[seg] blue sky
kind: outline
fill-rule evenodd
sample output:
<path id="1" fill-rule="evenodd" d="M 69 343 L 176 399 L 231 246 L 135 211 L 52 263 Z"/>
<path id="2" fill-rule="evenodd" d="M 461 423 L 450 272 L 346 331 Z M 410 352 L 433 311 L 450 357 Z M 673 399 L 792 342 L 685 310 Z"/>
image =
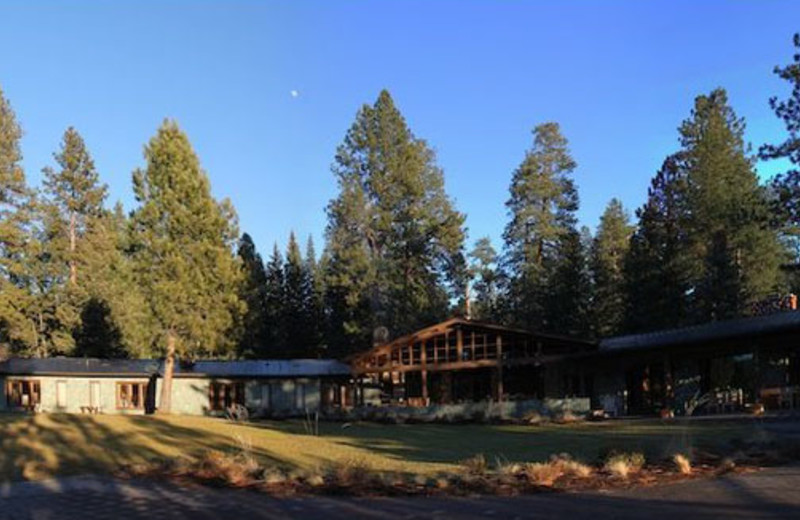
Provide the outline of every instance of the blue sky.
<path id="1" fill-rule="evenodd" d="M 215 195 L 231 197 L 238 211 L 242 230 L 250 232 L 265 257 L 276 240 L 283 247 L 292 228 L 302 239 L 312 233 L 321 250 L 327 201 L 337 193 L 330 167 L 335 151 L 361 104 L 373 102 L 382 88 L 389 89 L 414 132 L 436 148 L 449 193 L 468 216 L 469 244 L 487 234 L 500 246 L 510 176 L 530 145 L 532 127 L 543 121 L 559 121 L 580 167 L 575 174 L 581 197 L 580 222 L 594 228 L 607 201 L 618 196 L 631 211 L 643 202 L 649 181 L 666 155 L 677 148 L 677 125 L 688 116 L 694 96 L 724 86 L 736 111 L 748 121 L 747 137 L 755 146 L 784 137 L 783 126 L 767 106 L 770 95 L 786 96 L 790 88 L 771 73 L 774 66 L 792 59 L 791 35 L 800 29 L 800 3 L 784 1 L 481 2 L 459 1 L 180 2 L 5 2 L 0 5 L 0 83 L 24 127 L 24 164 L 31 183 L 37 184 L 66 126 L 74 125 L 84 136 L 113 198 L 132 208 L 131 171 L 142 164 L 142 148 L 165 116 L 177 119 L 189 135 L 211 179 Z M 763 177 L 781 169 L 779 165 L 758 165 Z"/>

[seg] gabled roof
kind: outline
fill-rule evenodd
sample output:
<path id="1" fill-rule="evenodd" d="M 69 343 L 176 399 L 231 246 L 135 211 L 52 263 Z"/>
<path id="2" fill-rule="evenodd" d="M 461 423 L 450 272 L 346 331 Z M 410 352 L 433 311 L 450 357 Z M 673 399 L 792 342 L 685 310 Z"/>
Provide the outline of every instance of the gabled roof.
<path id="1" fill-rule="evenodd" d="M 714 322 L 693 326 L 675 329 L 668 329 L 649 333 L 612 337 L 600 341 L 599 348 L 601 352 L 610 352 L 634 349 L 658 348 L 682 344 L 690 344 L 704 342 L 719 341 L 734 338 L 742 338 L 788 331 L 800 331 L 800 311 L 786 311 L 769 315 Z"/>
<path id="2" fill-rule="evenodd" d="M 377 349 L 383 349 L 424 340 L 461 326 L 466 326 L 508 333 L 517 334 L 558 341 L 582 344 L 589 346 L 597 345 L 593 341 L 557 334 L 533 332 L 523 329 L 508 327 L 491 323 L 478 321 L 460 317 L 455 317 L 424 328 L 382 344 L 376 345 L 370 349 L 350 356 L 349 361 L 360 359 L 371 354 Z"/>
<path id="3" fill-rule="evenodd" d="M 304 377 L 345 376 L 350 374 L 350 366 L 334 360 L 318 359 L 302 359 L 298 360 L 199 361 L 189 364 L 177 363 L 174 370 L 175 377 L 265 377 Z M 13 358 L 0 362 L 0 374 L 17 375 L 125 376 L 132 377 L 146 377 L 163 374 L 163 360 L 134 360 L 110 359 L 54 357 L 41 359 Z"/>

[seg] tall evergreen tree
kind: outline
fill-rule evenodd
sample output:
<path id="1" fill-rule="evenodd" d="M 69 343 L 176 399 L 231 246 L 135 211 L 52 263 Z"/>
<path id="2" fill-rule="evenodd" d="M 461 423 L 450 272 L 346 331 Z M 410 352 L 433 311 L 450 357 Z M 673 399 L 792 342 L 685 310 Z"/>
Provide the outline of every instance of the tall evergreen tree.
<path id="1" fill-rule="evenodd" d="M 694 284 L 695 321 L 702 321 L 735 317 L 748 313 L 747 304 L 764 297 L 778 287 L 779 267 L 783 254 L 774 232 L 769 229 L 769 216 L 764 189 L 760 187 L 744 137 L 745 125 L 729 105 L 726 92 L 720 88 L 696 99 L 692 114 L 679 128 L 687 169 L 687 191 L 690 210 L 690 245 L 697 263 Z"/>
<path id="2" fill-rule="evenodd" d="M 314 350 L 316 339 L 313 332 L 312 316 L 310 314 L 312 295 L 311 281 L 297 241 L 292 231 L 289 240 L 284 267 L 284 282 L 285 286 L 283 308 L 283 323 L 285 327 L 287 342 L 290 349 L 287 353 L 288 357 L 297 358 L 316 357 Z"/>
<path id="3" fill-rule="evenodd" d="M 265 312 L 267 328 L 266 333 L 266 347 L 264 353 L 258 357 L 267 357 L 278 358 L 287 356 L 287 350 L 286 327 L 283 321 L 284 315 L 285 296 L 284 261 L 277 244 L 274 244 L 272 254 L 266 266 L 266 303 Z"/>
<path id="4" fill-rule="evenodd" d="M 784 122 L 788 135 L 786 139 L 777 144 L 765 144 L 760 149 L 760 157 L 765 160 L 778 159 L 787 159 L 792 166 L 786 171 L 776 176 L 770 184 L 773 192 L 772 211 L 776 226 L 779 230 L 783 239 L 793 251 L 795 270 L 800 263 L 800 33 L 794 35 L 793 43 L 796 49 L 792 63 L 783 67 L 775 67 L 775 74 L 792 85 L 791 95 L 783 101 L 774 96 L 769 100 L 770 106 L 778 117 Z M 793 284 L 793 291 L 800 291 L 800 281 L 795 277 Z"/>
<path id="5" fill-rule="evenodd" d="M 572 228 L 559 240 L 557 252 L 558 256 L 544 301 L 544 321 L 546 328 L 554 332 L 581 337 L 587 337 L 591 334 L 590 309 L 592 291 L 589 267 L 590 242 L 584 238 L 589 229 L 583 228 L 581 232 Z"/>
<path id="6" fill-rule="evenodd" d="M 582 304 L 573 298 L 582 298 L 567 285 L 553 283 L 562 260 L 572 262 L 571 270 L 579 269 L 576 240 L 576 212 L 579 204 L 577 191 L 571 176 L 577 165 L 570 155 L 567 140 L 562 136 L 558 123 L 539 124 L 533 131 L 533 145 L 513 175 L 510 190 L 510 197 L 506 204 L 510 218 L 504 233 L 505 248 L 503 266 L 507 279 L 505 294 L 511 321 L 520 326 L 536 330 L 553 330 L 555 325 L 547 321 L 555 314 L 551 306 L 554 301 L 567 308 L 579 308 Z"/>
<path id="7" fill-rule="evenodd" d="M 242 329 L 239 338 L 239 355 L 247 357 L 255 357 L 267 351 L 268 344 L 267 329 L 268 325 L 267 310 L 267 275 L 261 255 L 257 252 L 255 244 L 249 234 L 244 233 L 239 241 L 238 254 L 243 270 L 243 277 L 240 295 L 240 299 L 247 305 L 247 310 L 242 317 L 241 325 Z"/>
<path id="8" fill-rule="evenodd" d="M 591 249 L 591 270 L 594 287 L 592 308 L 593 330 L 600 338 L 619 333 L 623 328 L 626 311 L 624 273 L 624 263 L 630 242 L 632 227 L 629 223 L 629 217 L 622 204 L 617 198 L 610 201 L 601 218 Z"/>
<path id="9" fill-rule="evenodd" d="M 333 169 L 339 185 L 339 195 L 328 205 L 327 249 L 330 253 L 326 281 L 332 307 L 331 320 L 337 331 L 332 335 L 338 355 L 368 347 L 371 333 L 377 326 L 385 326 L 395 335 L 405 333 L 443 317 L 448 311 L 450 297 L 458 297 L 463 293 L 458 281 L 463 281 L 464 216 L 455 210 L 444 190 L 443 172 L 436 164 L 434 152 L 425 141 L 413 135 L 388 92 L 382 91 L 374 105 L 362 106 L 337 153 Z"/>
<path id="10" fill-rule="evenodd" d="M 307 314 L 310 318 L 309 325 L 309 336 L 311 339 L 311 347 L 309 351 L 310 356 L 320 354 L 323 347 L 323 342 L 326 322 L 325 309 L 325 305 L 324 265 L 322 265 L 323 259 L 318 262 L 313 237 L 309 235 L 306 246 L 305 263 L 305 269 L 308 279 L 310 287 L 310 295 L 308 305 Z"/>
<path id="11" fill-rule="evenodd" d="M 135 267 L 130 257 L 130 233 L 129 222 L 119 202 L 112 211 L 104 211 L 102 217 L 89 220 L 87 232 L 83 238 L 78 265 L 79 271 L 78 286 L 82 291 L 81 317 L 77 330 L 73 332 L 75 339 L 75 355 L 95 357 L 127 357 L 140 358 L 150 356 L 153 339 L 153 331 L 157 328 L 142 291 L 135 278 Z"/>
<path id="12" fill-rule="evenodd" d="M 667 158 L 651 182 L 646 203 L 636 212 L 638 224 L 631 238 L 629 250 L 624 263 L 627 308 L 625 329 L 631 333 L 679 326 L 688 322 L 690 313 L 688 299 L 691 293 L 692 261 L 689 255 L 689 213 L 686 170 L 681 154 L 674 154 Z"/>
<path id="13" fill-rule="evenodd" d="M 22 133 L 11 106 L 0 91 L 0 341 L 7 350 L 19 354 L 39 357 L 70 352 L 73 345 L 68 323 L 72 320 L 67 306 L 61 305 L 64 295 L 61 291 L 57 263 L 48 250 L 50 230 L 42 226 L 41 206 L 35 191 L 27 186 L 21 162 L 19 143 Z"/>
<path id="14" fill-rule="evenodd" d="M 120 241 L 117 234 L 125 230 L 104 207 L 107 188 L 100 181 L 92 159 L 81 135 L 71 126 L 64 133 L 60 151 L 54 154 L 58 169 L 44 167 L 44 197 L 40 203 L 45 237 L 42 241 L 49 275 L 42 271 L 42 279 L 49 280 L 49 298 L 54 300 L 61 320 L 51 322 L 52 327 L 61 327 L 63 336 L 74 341 L 74 354 L 101 357 L 117 357 L 135 354 L 136 348 L 131 328 L 139 327 L 123 317 L 133 312 L 127 305 L 134 302 L 136 289 L 132 285 L 124 263 L 128 260 L 119 253 Z"/>
<path id="15" fill-rule="evenodd" d="M 36 313 L 34 300 L 35 282 L 31 272 L 36 256 L 33 239 L 33 194 L 27 185 L 21 162 L 22 158 L 19 142 L 23 133 L 11 106 L 0 89 L 0 342 L 7 351 L 42 356 L 47 355 L 46 344 L 40 337 L 40 325 L 44 319 Z"/>
<path id="16" fill-rule="evenodd" d="M 497 320 L 499 315 L 498 302 L 499 293 L 497 268 L 498 256 L 490 241 L 489 237 L 482 237 L 475 244 L 473 250 L 468 254 L 472 261 L 470 268 L 470 273 L 473 280 L 472 288 L 474 292 L 470 297 L 470 316 L 478 320 L 493 321 Z"/>
<path id="17" fill-rule="evenodd" d="M 79 243 L 89 230 L 91 219 L 101 217 L 104 210 L 103 206 L 106 196 L 107 187 L 101 183 L 93 161 L 80 134 L 70 126 L 64 133 L 60 151 L 53 156 L 60 168 L 58 171 L 47 166 L 43 171 L 45 192 L 49 197 L 48 201 L 55 210 L 57 227 L 50 239 L 54 244 L 53 250 L 61 257 L 65 259 L 69 269 L 69 281 L 72 286 L 77 286 L 79 254 Z"/>
<path id="18" fill-rule="evenodd" d="M 159 411 L 171 412 L 172 379 L 176 357 L 193 357 L 215 354 L 226 354 L 234 347 L 230 332 L 244 306 L 237 295 L 242 271 L 232 249 L 238 236 L 234 212 L 228 201 L 218 202 L 211 195 L 209 181 L 186 135 L 175 122 L 166 120 L 145 148 L 146 167 L 133 173 L 134 190 L 139 207 L 133 213 L 135 252 L 138 279 L 157 323 L 160 345 L 165 356 L 165 367 Z"/>

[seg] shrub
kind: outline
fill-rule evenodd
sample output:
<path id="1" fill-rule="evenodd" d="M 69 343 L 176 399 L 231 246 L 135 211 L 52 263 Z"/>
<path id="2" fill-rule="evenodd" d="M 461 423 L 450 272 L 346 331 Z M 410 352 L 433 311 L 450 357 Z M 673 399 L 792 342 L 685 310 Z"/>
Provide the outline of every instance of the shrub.
<path id="1" fill-rule="evenodd" d="M 202 478 L 210 480 L 218 480 L 234 486 L 241 486 L 250 484 L 257 478 L 261 469 L 254 458 L 227 454 L 217 451 L 210 451 L 205 453 L 198 463 L 198 475 Z"/>
<path id="2" fill-rule="evenodd" d="M 593 473 L 593 469 L 589 466 L 572 459 L 569 455 L 563 453 L 559 455 L 551 457 L 551 464 L 555 464 L 560 466 L 565 475 L 573 477 L 583 478 L 587 478 Z"/>
<path id="3" fill-rule="evenodd" d="M 528 412 L 523 415 L 522 419 L 524 423 L 534 425 L 538 425 L 542 424 L 546 422 L 547 418 L 542 415 L 536 410 L 533 410 Z"/>
<path id="4" fill-rule="evenodd" d="M 561 412 L 555 416 L 554 421 L 558 424 L 570 424 L 582 421 L 583 418 L 575 414 L 570 410 L 566 410 Z"/>
<path id="5" fill-rule="evenodd" d="M 466 474 L 473 476 L 484 476 L 489 470 L 488 464 L 484 455 L 481 453 L 470 458 L 463 460 L 460 464 Z"/>
<path id="6" fill-rule="evenodd" d="M 557 479 L 563 476 L 563 469 L 557 465 L 547 462 L 549 463 L 529 463 L 525 465 L 524 473 L 529 482 L 536 485 L 549 487 L 553 485 Z"/>
<path id="7" fill-rule="evenodd" d="M 613 475 L 622 478 L 627 478 L 630 474 L 639 472 L 645 464 L 645 458 L 643 453 L 636 453 L 622 453 L 612 454 L 606 461 L 604 465 L 604 469 Z"/>
<path id="8" fill-rule="evenodd" d="M 574 460 L 567 454 L 553 455 L 548 463 L 530 463 L 525 465 L 524 473 L 528 481 L 536 485 L 545 486 L 552 486 L 560 477 L 588 478 L 593 472 L 591 467 Z"/>
<path id="9" fill-rule="evenodd" d="M 690 475 L 692 472 L 692 468 L 690 460 L 682 454 L 678 453 L 673 456 L 673 461 L 681 474 L 686 475 Z"/>
<path id="10" fill-rule="evenodd" d="M 265 484 L 270 485 L 276 485 L 285 483 L 287 480 L 287 476 L 280 471 L 273 469 L 266 469 L 263 473 L 262 478 Z M 296 476 L 293 480 L 299 480 Z"/>
<path id="11" fill-rule="evenodd" d="M 361 487 L 365 486 L 372 480 L 374 480 L 374 472 L 371 466 L 365 460 L 356 458 L 334 463 L 328 467 L 327 475 L 325 480 L 332 485 L 340 487 Z"/>

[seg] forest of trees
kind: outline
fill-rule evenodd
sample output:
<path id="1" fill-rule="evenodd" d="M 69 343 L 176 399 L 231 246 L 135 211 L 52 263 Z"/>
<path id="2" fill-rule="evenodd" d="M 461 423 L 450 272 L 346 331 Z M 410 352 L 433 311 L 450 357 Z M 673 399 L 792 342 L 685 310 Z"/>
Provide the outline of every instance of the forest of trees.
<path id="1" fill-rule="evenodd" d="M 800 290 L 800 84 L 800 36 L 794 36 L 797 53 L 790 64 L 774 71 L 792 86 L 790 97 L 769 99 L 770 108 L 786 123 L 786 139 L 752 151 L 745 138 L 745 121 L 735 113 L 723 88 L 699 95 L 678 128 L 676 148 L 654 175 L 644 204 L 631 214 L 619 199 L 611 199 L 594 233 L 578 225 L 579 193 L 572 175 L 578 166 L 558 123 L 545 121 L 533 128 L 532 143 L 509 178 L 508 217 L 498 251 L 488 237 L 478 238 L 467 252 L 465 218 L 445 191 L 444 177 L 432 145 L 414 135 L 387 90 L 359 110 L 335 156 L 332 169 L 339 192 L 326 208 L 328 222 L 320 255 L 310 237 L 302 249 L 293 233 L 283 251 L 277 244 L 265 260 L 248 234 L 241 233 L 232 203 L 212 197 L 209 180 L 188 138 L 174 121 L 166 120 L 144 148 L 144 166 L 131 174 L 136 207 L 126 213 L 120 204 L 110 206 L 105 185 L 79 132 L 68 127 L 39 188 L 28 185 L 21 163 L 21 128 L 9 101 L 0 90 L 0 347 L 5 355 L 35 356 L 163 357 L 171 367 L 177 359 L 342 357 L 456 314 L 541 331 L 597 338 L 751 315 L 757 302 Z M 761 184 L 755 170 L 756 160 L 788 159 L 791 169 Z"/>

